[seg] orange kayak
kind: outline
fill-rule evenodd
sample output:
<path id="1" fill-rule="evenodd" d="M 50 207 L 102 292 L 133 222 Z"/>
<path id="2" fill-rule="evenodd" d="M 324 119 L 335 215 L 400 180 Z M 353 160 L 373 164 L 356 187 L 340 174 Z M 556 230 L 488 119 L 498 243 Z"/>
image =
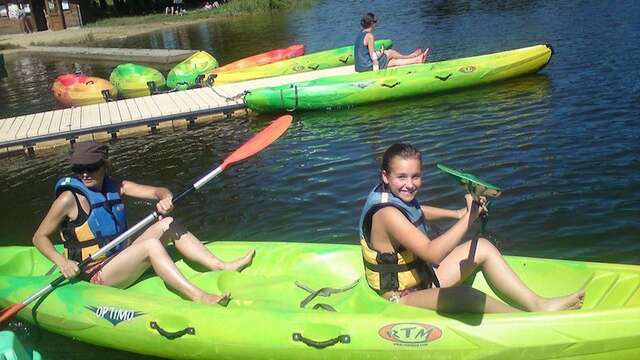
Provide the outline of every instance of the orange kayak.
<path id="1" fill-rule="evenodd" d="M 64 74 L 57 77 L 52 86 L 52 92 L 56 99 L 62 104 L 66 106 L 79 106 L 106 102 L 107 97 L 115 98 L 117 94 L 116 88 L 107 80 L 100 78 L 87 76 L 82 74 Z"/>
<path id="2" fill-rule="evenodd" d="M 242 69 L 250 67 L 264 65 L 279 61 L 304 55 L 304 45 L 295 44 L 286 48 L 278 49 L 259 54 L 242 59 L 214 69 L 213 72 L 216 73 Z"/>

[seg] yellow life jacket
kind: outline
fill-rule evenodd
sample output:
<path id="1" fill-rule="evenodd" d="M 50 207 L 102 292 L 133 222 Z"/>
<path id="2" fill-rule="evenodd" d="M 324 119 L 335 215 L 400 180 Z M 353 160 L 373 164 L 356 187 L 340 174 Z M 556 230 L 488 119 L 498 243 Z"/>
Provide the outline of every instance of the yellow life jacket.
<path id="1" fill-rule="evenodd" d="M 432 267 L 407 249 L 402 248 L 395 252 L 387 253 L 381 253 L 371 248 L 370 241 L 372 218 L 376 211 L 388 206 L 396 208 L 402 212 L 412 224 L 426 234 L 429 229 L 419 203 L 415 199 L 410 203 L 406 203 L 392 193 L 384 191 L 382 184 L 378 184 L 370 193 L 363 209 L 359 224 L 360 240 L 365 271 L 365 275 L 370 286 L 380 294 L 390 291 L 400 291 L 413 288 L 429 288 L 433 286 L 439 287 L 439 282 Z"/>

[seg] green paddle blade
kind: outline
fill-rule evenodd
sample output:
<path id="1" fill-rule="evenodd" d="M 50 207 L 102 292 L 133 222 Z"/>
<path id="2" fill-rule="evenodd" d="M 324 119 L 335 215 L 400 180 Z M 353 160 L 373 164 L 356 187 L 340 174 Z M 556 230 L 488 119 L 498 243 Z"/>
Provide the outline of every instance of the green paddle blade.
<path id="1" fill-rule="evenodd" d="M 488 197 L 496 197 L 500 195 L 502 191 L 500 188 L 462 170 L 451 168 L 443 164 L 437 164 L 437 167 L 442 171 L 452 176 L 476 199 L 481 196 Z"/>

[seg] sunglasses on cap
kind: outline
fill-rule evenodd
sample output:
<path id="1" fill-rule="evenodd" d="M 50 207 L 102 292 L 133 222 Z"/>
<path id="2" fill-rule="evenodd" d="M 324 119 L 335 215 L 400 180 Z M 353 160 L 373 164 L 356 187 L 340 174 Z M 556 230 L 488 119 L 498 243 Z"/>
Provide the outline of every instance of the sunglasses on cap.
<path id="1" fill-rule="evenodd" d="M 76 164 L 71 167 L 73 173 L 79 174 L 86 173 L 93 173 L 100 169 L 104 164 L 102 161 L 99 162 L 91 164 Z"/>

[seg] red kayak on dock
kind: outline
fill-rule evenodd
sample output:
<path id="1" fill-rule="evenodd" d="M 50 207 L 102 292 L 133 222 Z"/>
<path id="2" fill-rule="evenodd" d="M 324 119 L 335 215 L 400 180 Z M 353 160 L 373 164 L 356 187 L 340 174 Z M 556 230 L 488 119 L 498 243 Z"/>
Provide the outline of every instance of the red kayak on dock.
<path id="1" fill-rule="evenodd" d="M 52 86 L 52 92 L 56 99 L 62 104 L 66 106 L 80 106 L 106 102 L 108 98 L 116 98 L 117 91 L 113 84 L 107 80 L 100 78 L 88 76 L 81 74 L 64 74 L 57 77 Z"/>
<path id="2" fill-rule="evenodd" d="M 267 52 L 251 56 L 228 64 L 221 67 L 216 68 L 213 72 L 217 73 L 242 69 L 250 67 L 259 66 L 304 55 L 304 45 L 298 44 L 285 48 L 272 50 Z"/>

